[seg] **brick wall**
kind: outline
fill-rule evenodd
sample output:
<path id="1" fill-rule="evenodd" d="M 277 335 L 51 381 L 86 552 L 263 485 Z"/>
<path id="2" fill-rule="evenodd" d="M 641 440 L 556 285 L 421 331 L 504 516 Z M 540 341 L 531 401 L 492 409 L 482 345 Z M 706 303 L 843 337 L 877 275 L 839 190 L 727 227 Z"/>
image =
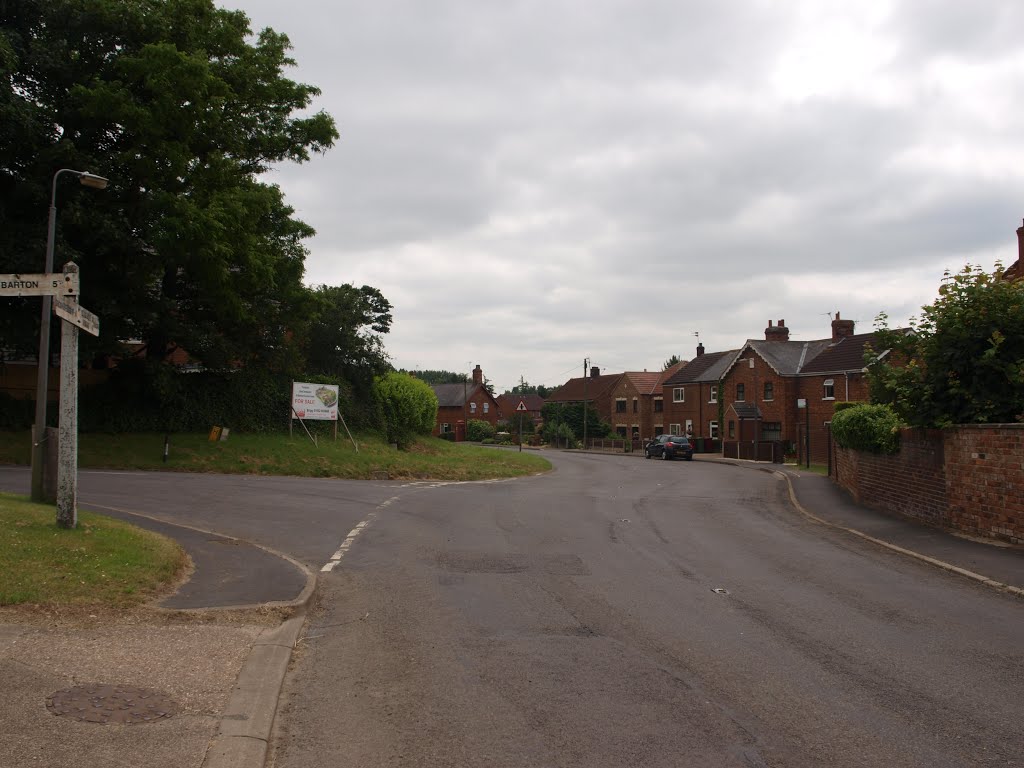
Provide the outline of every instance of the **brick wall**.
<path id="1" fill-rule="evenodd" d="M 832 478 L 861 504 L 880 511 L 904 515 L 935 525 L 1015 543 L 1024 543 L 1024 424 L 1006 425 L 964 425 L 944 430 L 902 430 L 900 452 L 893 456 L 882 456 L 835 447 Z"/>
<path id="2" fill-rule="evenodd" d="M 949 487 L 949 515 L 952 526 L 975 535 L 988 536 L 1020 544 L 1024 542 L 1024 424 L 962 426 L 946 435 L 945 445 L 947 482 Z"/>

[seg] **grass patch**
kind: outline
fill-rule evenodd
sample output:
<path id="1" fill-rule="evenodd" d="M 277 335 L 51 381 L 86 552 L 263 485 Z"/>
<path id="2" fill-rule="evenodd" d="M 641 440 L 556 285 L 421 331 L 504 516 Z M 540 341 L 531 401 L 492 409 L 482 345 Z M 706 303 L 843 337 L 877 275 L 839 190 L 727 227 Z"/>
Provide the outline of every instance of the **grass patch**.
<path id="1" fill-rule="evenodd" d="M 421 438 L 406 451 L 397 451 L 375 435 L 357 435 L 358 453 L 346 438 L 333 439 L 322 435 L 317 447 L 304 435 L 252 435 L 232 433 L 227 441 L 210 443 L 206 434 L 171 434 L 168 461 L 163 463 L 164 434 L 80 434 L 79 439 L 79 467 L 84 468 L 113 468 L 147 470 L 167 470 L 235 474 L 281 475 L 359 479 L 408 479 L 473 480 L 516 477 L 550 470 L 550 462 L 532 452 L 522 452 L 453 443 L 435 438 Z M 0 462 L 22 464 L 30 463 L 30 436 L 27 432 L 0 432 Z"/>
<path id="2" fill-rule="evenodd" d="M 46 605 L 91 605 L 122 608 L 135 606 L 164 591 L 177 580 L 187 564 L 187 556 L 176 543 L 165 537 L 123 522 L 80 511 L 78 528 L 65 530 L 56 525 L 54 507 L 30 502 L 20 497 L 0 493 L 0 606 L 27 604 Z"/>

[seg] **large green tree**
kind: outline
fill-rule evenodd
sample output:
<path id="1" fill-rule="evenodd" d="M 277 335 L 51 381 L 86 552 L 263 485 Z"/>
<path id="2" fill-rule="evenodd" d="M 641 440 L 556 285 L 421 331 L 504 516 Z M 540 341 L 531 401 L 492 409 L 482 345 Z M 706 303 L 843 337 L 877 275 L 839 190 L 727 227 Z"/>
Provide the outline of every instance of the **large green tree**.
<path id="1" fill-rule="evenodd" d="M 1004 281 L 1001 268 L 990 274 L 976 266 L 968 265 L 956 274 L 946 274 L 935 302 L 922 308 L 921 317 L 912 321 L 910 331 L 889 329 L 886 315 L 880 315 L 877 349 L 868 352 L 868 367 L 872 401 L 891 405 L 903 422 L 914 426 L 939 427 L 965 423 L 1006 423 L 1024 420 L 1024 281 Z"/>
<path id="2" fill-rule="evenodd" d="M 173 341 L 210 366 L 257 358 L 280 349 L 308 300 L 302 279 L 310 227 L 295 219 L 279 188 L 261 181 L 261 174 L 280 161 L 302 162 L 332 146 L 338 135 L 330 115 L 309 110 L 318 90 L 283 76 L 291 61 L 287 37 L 267 28 L 254 37 L 244 13 L 216 8 L 212 0 L 0 0 L 0 120 L 6 140 L 0 142 L 0 272 L 43 272 L 47 215 L 53 175 L 61 167 L 88 171 L 110 178 L 110 188 L 101 192 L 80 188 L 66 174 L 59 183 L 56 268 L 72 258 L 82 266 L 82 304 L 100 314 L 103 332 L 93 351 L 113 351 L 118 339 L 145 340 L 150 357 L 160 358 Z M 34 350 L 39 300 L 12 301 L 0 315 L 0 332 L 9 347 Z"/>
<path id="3" fill-rule="evenodd" d="M 392 320 L 391 305 L 378 289 L 368 286 L 356 287 L 347 284 L 340 286 L 319 286 L 311 291 L 312 299 L 308 324 L 305 330 L 306 344 L 305 357 L 307 370 L 317 373 L 340 376 L 351 382 L 369 384 L 374 376 L 387 372 L 391 368 L 383 346 L 382 335 L 388 333 Z"/>

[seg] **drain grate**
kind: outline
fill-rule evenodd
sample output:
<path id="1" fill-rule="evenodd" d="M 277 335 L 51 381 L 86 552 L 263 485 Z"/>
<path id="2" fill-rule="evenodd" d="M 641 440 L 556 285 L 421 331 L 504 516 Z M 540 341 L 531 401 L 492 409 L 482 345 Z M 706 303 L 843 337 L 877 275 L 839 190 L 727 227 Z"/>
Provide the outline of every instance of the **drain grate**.
<path id="1" fill-rule="evenodd" d="M 70 717 L 80 721 L 104 724 L 112 723 L 132 725 L 151 722 L 170 717 L 178 711 L 177 705 L 165 694 L 158 691 L 134 687 L 99 684 L 87 684 L 56 692 L 47 698 L 47 707 L 53 715 Z"/>

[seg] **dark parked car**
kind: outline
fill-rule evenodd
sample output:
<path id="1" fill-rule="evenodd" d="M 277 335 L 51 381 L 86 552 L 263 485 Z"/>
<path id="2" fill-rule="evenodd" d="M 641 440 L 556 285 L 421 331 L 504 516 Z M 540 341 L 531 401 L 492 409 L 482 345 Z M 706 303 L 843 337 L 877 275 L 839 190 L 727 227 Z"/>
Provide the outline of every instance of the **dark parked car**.
<path id="1" fill-rule="evenodd" d="M 666 435 L 661 435 L 645 446 L 645 456 L 648 460 L 653 457 L 659 457 L 666 461 L 678 457 L 691 461 L 693 457 L 693 447 L 686 436 Z"/>

